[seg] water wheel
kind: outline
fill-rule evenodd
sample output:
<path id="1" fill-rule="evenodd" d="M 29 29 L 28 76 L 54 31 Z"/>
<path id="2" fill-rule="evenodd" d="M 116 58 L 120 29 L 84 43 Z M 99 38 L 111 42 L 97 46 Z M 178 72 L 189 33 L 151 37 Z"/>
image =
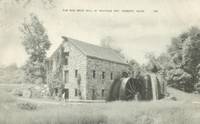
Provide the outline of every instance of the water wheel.
<path id="1" fill-rule="evenodd" d="M 108 96 L 107 100 L 110 101 L 119 100 L 119 95 L 120 91 L 119 93 L 121 84 L 121 80 L 122 79 L 118 78 L 116 79 L 115 79 L 111 85 Z"/>
<path id="2" fill-rule="evenodd" d="M 111 86 L 109 93 L 108 101 L 109 99 L 109 101 L 118 100 L 131 100 L 135 99 L 135 96 L 139 94 L 141 95 L 142 87 L 141 87 L 142 82 L 138 79 L 133 79 L 135 78 L 126 77 L 128 78 L 123 78 L 114 80 L 114 81 Z"/>
<path id="3" fill-rule="evenodd" d="M 133 78 L 129 77 L 123 78 L 119 78 L 115 80 L 114 81 L 111 86 L 109 93 L 109 98 L 108 96 L 109 101 L 118 100 L 135 100 L 133 99 L 140 100 L 152 100 L 153 98 L 158 99 L 162 98 L 161 95 L 162 97 L 164 93 L 162 93 L 160 89 L 161 89 L 160 85 L 161 83 L 159 79 L 158 81 L 157 75 L 150 75 L 148 74 L 146 75 L 140 79 Z M 153 95 L 155 96 L 156 94 L 156 97 L 153 97 Z M 165 86 L 162 88 L 165 89 Z"/>
<path id="4" fill-rule="evenodd" d="M 127 100 L 131 100 L 134 99 L 137 92 L 136 89 L 134 82 L 135 81 L 131 79 L 127 81 L 125 88 L 125 95 Z"/>
<path id="5" fill-rule="evenodd" d="M 136 80 L 132 78 L 124 78 L 122 79 L 121 80 L 120 95 L 120 99 L 125 100 L 133 100 L 134 99 L 137 92 L 136 84 Z"/>

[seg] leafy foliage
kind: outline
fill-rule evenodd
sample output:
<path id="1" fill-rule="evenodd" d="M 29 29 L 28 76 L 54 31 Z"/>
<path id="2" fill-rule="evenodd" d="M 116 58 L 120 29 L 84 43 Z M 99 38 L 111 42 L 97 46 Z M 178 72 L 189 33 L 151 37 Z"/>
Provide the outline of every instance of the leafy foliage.
<path id="1" fill-rule="evenodd" d="M 200 30 L 196 27 L 192 27 L 186 32 L 181 33 L 180 35 L 176 37 L 171 40 L 171 44 L 168 48 L 168 52 L 158 57 L 163 59 L 158 59 L 157 60 L 162 66 L 162 70 L 165 70 L 166 74 L 166 78 L 171 85 L 179 89 L 181 89 L 185 91 L 190 92 L 194 90 L 194 85 L 199 82 L 198 81 L 198 73 L 199 71 L 198 66 L 200 62 Z M 163 58 L 163 55 L 165 56 L 164 59 Z"/>
<path id="2" fill-rule="evenodd" d="M 48 36 L 44 27 L 36 15 L 32 14 L 30 14 L 30 21 L 29 23 L 26 19 L 20 28 L 20 30 L 23 34 L 23 44 L 28 55 L 29 55 L 29 59 L 24 67 L 25 72 L 26 76 L 25 75 L 26 79 L 25 80 L 31 83 L 36 83 L 36 82 L 40 83 L 45 81 L 45 69 L 44 64 L 46 57 L 46 53 L 47 51 L 50 47 L 50 42 L 48 38 Z"/>
<path id="3" fill-rule="evenodd" d="M 144 71 L 136 60 L 132 59 L 133 60 L 130 60 L 128 64 L 129 64 L 129 72 L 130 72 L 132 77 L 137 78 L 141 78 L 139 77 L 143 74 L 141 73 L 144 73 Z"/>
<path id="4" fill-rule="evenodd" d="M 30 5 L 36 1 L 33 0 L 13 0 L 13 4 L 14 3 L 21 5 L 22 5 L 23 8 L 25 8 L 29 6 Z M 40 0 L 41 3 L 44 7 L 51 8 L 55 7 L 55 1 L 53 0 Z"/>
<path id="5" fill-rule="evenodd" d="M 152 72 L 155 73 L 159 71 L 160 69 L 161 71 L 161 67 L 160 64 L 157 60 L 157 59 L 153 53 L 149 53 L 147 54 L 146 55 L 147 60 L 148 58 L 148 63 L 145 68 L 148 72 Z"/>
<path id="6" fill-rule="evenodd" d="M 186 32 L 181 33 L 179 36 L 172 38 L 171 43 L 168 48 L 167 53 L 164 53 L 157 57 L 155 57 L 155 55 L 151 53 L 147 54 L 146 57 L 149 61 L 146 67 L 147 72 L 148 71 L 155 72 L 160 72 L 164 73 L 165 77 L 170 85 L 182 90 L 189 92 L 192 92 L 194 89 L 194 85 L 199 82 L 199 70 L 198 66 L 200 62 L 200 30 L 196 27 L 192 27 Z"/>
<path id="7" fill-rule="evenodd" d="M 183 69 L 178 68 L 176 69 L 172 69 L 167 72 L 167 78 L 169 85 L 170 85 L 179 89 L 182 90 L 186 91 L 191 92 L 191 87 L 190 89 L 191 85 L 190 84 L 192 80 L 192 78 L 191 74 L 188 73 L 183 70 Z"/>
<path id="8" fill-rule="evenodd" d="M 111 36 L 107 36 L 103 38 L 102 38 L 100 42 L 100 44 L 102 47 L 109 48 L 117 52 L 117 54 L 118 52 L 120 56 L 121 54 L 121 57 L 125 58 L 124 54 L 122 53 L 122 49 L 118 47 L 114 44 L 116 44 L 116 42 Z"/>
<path id="9" fill-rule="evenodd" d="M 200 30 L 196 28 L 193 27 L 190 31 L 189 33 L 190 35 L 187 40 L 186 39 L 183 45 L 183 64 L 185 71 L 186 71 L 191 74 L 192 74 L 194 82 L 197 82 L 197 67 L 200 62 Z"/>

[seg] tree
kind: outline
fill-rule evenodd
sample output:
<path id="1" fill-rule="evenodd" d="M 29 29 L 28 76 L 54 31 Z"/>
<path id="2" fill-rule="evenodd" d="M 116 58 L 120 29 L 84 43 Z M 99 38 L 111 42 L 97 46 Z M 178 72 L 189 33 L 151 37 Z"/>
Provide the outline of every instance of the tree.
<path id="1" fill-rule="evenodd" d="M 148 59 L 148 62 L 145 68 L 146 68 L 147 71 L 157 73 L 160 69 L 161 71 L 161 66 L 159 62 L 158 61 L 157 57 L 152 53 L 148 53 L 144 56 Z"/>
<path id="2" fill-rule="evenodd" d="M 115 46 L 115 41 L 111 36 L 107 36 L 103 38 L 100 40 L 100 45 L 103 47 L 112 49 L 118 53 L 124 58 L 125 58 L 123 54 L 122 53 L 122 49 L 118 47 Z"/>
<path id="3" fill-rule="evenodd" d="M 129 72 L 131 72 L 132 77 L 136 78 L 140 78 L 141 74 L 143 71 L 140 66 L 138 62 L 135 60 L 133 59 L 128 62 L 129 66 Z"/>
<path id="4" fill-rule="evenodd" d="M 172 38 L 171 44 L 168 49 L 168 52 L 171 57 L 171 59 L 175 66 L 180 67 L 184 66 L 183 65 L 182 61 L 183 57 L 182 59 L 183 55 L 182 57 L 183 53 L 182 51 L 183 49 L 183 44 L 188 37 L 188 35 L 189 37 L 188 32 L 185 32 L 181 34 L 177 37 L 176 38 Z"/>
<path id="5" fill-rule="evenodd" d="M 171 44 L 168 49 L 168 52 L 172 62 L 173 62 L 173 68 L 168 70 L 170 75 L 167 77 L 171 83 L 172 82 L 179 84 L 180 87 L 184 86 L 183 90 L 184 89 L 189 92 L 193 90 L 194 86 L 198 81 L 199 80 L 199 76 L 198 72 L 199 72 L 198 66 L 200 62 L 200 29 L 199 29 L 196 27 L 192 27 L 186 32 L 184 32 L 178 36 L 172 39 Z M 187 83 L 185 82 L 186 80 L 187 82 Z M 175 78 L 172 77 L 177 77 Z"/>
<path id="6" fill-rule="evenodd" d="M 17 4 L 21 5 L 25 8 L 29 5 L 35 2 L 34 0 L 14 0 L 13 2 L 17 3 Z M 45 7 L 46 7 L 50 8 L 55 7 L 55 1 L 53 0 L 40 0 L 41 4 Z"/>
<path id="7" fill-rule="evenodd" d="M 51 44 L 49 40 L 48 36 L 45 29 L 43 25 L 35 14 L 30 14 L 30 21 L 25 20 L 21 27 L 20 26 L 20 31 L 21 31 L 23 35 L 22 40 L 23 38 L 23 45 L 25 48 L 26 53 L 29 55 L 29 58 L 24 67 L 25 72 L 26 76 L 25 75 L 26 79 L 25 80 L 32 83 L 36 83 L 38 81 L 39 81 L 38 83 L 45 82 L 45 65 L 46 53 L 48 49 L 49 49 Z"/>
<path id="8" fill-rule="evenodd" d="M 171 59 L 168 53 L 163 53 L 158 56 L 156 61 L 158 62 L 161 68 L 161 69 L 165 70 L 169 70 L 173 68 L 174 66 L 174 64 L 173 64 Z"/>
<path id="9" fill-rule="evenodd" d="M 102 47 L 111 48 L 111 45 L 114 41 L 111 36 L 107 36 L 103 38 L 102 38 L 100 42 L 100 44 Z"/>
<path id="10" fill-rule="evenodd" d="M 192 75 L 193 81 L 193 83 L 197 83 L 197 78 L 198 72 L 197 67 L 200 62 L 200 30 L 198 28 L 192 27 L 194 28 L 191 28 L 189 32 L 189 36 L 185 41 L 183 44 L 183 60 L 184 70 Z"/>

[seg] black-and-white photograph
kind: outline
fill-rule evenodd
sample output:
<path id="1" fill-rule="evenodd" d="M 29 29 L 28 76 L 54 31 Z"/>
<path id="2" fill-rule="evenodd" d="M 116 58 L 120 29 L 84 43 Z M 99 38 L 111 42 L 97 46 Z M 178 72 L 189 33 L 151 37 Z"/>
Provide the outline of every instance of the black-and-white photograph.
<path id="1" fill-rule="evenodd" d="M 0 124 L 200 124 L 200 13 L 199 0 L 99 0 L 0 0 Z"/>

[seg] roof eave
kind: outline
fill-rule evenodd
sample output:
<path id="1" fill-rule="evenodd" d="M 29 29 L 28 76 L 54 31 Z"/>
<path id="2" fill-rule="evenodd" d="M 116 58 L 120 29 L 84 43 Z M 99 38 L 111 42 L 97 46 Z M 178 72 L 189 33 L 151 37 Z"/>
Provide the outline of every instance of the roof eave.
<path id="1" fill-rule="evenodd" d="M 97 57 L 87 55 L 87 57 L 94 59 L 97 59 L 110 62 L 123 65 L 127 65 L 128 67 L 128 63 L 119 62 L 106 59 L 104 59 Z"/>

